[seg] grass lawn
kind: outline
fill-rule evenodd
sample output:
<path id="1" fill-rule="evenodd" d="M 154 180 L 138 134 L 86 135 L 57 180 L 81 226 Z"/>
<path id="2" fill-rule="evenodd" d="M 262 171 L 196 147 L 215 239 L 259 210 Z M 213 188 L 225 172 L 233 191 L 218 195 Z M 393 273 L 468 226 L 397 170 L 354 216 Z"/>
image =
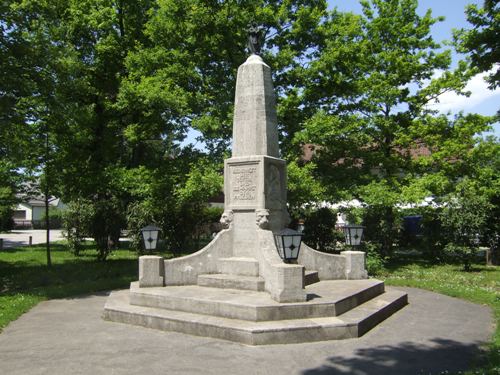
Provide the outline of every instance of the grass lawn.
<path id="1" fill-rule="evenodd" d="M 46 255 L 44 245 L 11 249 L 5 249 L 0 252 L 0 330 L 41 301 L 46 299 L 61 298 L 101 291 L 127 287 L 131 281 L 136 280 L 138 271 L 137 252 L 128 250 L 116 250 L 111 254 L 106 262 L 99 262 L 95 260 L 95 250 L 92 250 L 92 244 L 88 243 L 81 256 L 77 257 L 71 254 L 63 243 L 51 244 L 53 266 L 50 270 L 46 265 Z"/>
<path id="2" fill-rule="evenodd" d="M 418 260 L 395 262 L 387 266 L 377 277 L 386 281 L 387 285 L 416 287 L 467 300 L 478 304 L 487 305 L 492 309 L 496 320 L 496 329 L 488 350 L 487 363 L 470 374 L 500 374 L 500 267 L 480 265 L 476 264 L 471 272 L 463 272 L 461 264 L 433 264 Z"/>

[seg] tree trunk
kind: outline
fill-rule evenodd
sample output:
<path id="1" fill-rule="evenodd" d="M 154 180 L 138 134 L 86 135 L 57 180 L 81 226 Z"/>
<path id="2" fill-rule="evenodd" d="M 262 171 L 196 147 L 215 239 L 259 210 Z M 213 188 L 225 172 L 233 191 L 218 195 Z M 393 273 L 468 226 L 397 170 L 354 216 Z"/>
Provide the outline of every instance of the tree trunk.
<path id="1" fill-rule="evenodd" d="M 50 237 L 50 229 L 49 206 L 49 159 L 49 133 L 47 128 L 46 137 L 46 149 L 45 172 L 45 214 L 46 236 L 46 246 L 47 266 L 50 267 L 52 266 L 51 260 Z"/>

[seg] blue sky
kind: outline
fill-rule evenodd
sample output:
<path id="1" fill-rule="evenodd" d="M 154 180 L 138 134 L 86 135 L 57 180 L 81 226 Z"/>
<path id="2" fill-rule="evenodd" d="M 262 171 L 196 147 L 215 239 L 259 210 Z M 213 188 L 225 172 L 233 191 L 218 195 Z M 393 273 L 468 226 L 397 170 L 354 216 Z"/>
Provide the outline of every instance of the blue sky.
<path id="1" fill-rule="evenodd" d="M 500 108 L 500 88 L 493 91 L 487 89 L 487 85 L 482 78 L 482 74 L 473 78 L 467 86 L 467 90 L 471 92 L 471 97 L 458 96 L 450 93 L 446 94 L 440 99 L 440 103 L 433 106 L 446 114 L 449 110 L 452 114 L 462 111 L 465 113 L 477 113 L 485 115 L 494 115 Z M 483 0 L 419 0 L 418 12 L 423 15 L 430 8 L 434 17 L 440 16 L 444 16 L 445 20 L 434 25 L 432 29 L 432 35 L 436 41 L 441 42 L 452 39 L 452 29 L 469 28 L 472 26 L 466 21 L 465 9 L 468 4 L 475 4 L 482 7 Z M 351 11 L 355 13 L 361 13 L 361 7 L 358 0 L 329 0 L 329 4 L 331 8 L 336 7 L 340 10 L 345 11 Z M 500 124 L 494 124 L 494 134 L 500 138 Z M 463 57 L 453 52 L 453 61 L 454 65 Z"/>

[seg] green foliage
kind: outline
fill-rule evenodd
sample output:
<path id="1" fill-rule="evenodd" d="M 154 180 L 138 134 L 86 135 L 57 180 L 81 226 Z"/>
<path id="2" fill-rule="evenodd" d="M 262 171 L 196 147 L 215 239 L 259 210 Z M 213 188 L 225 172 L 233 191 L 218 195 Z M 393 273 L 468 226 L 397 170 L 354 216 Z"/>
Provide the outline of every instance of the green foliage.
<path id="1" fill-rule="evenodd" d="M 17 201 L 15 194 L 15 189 L 18 178 L 17 174 L 13 170 L 13 164 L 5 160 L 1 159 L 0 162 L 0 232 L 12 229 L 13 225 L 12 214 L 13 216 L 13 209 Z"/>
<path id="2" fill-rule="evenodd" d="M 468 245 L 468 246 L 456 244 L 452 242 L 447 244 L 444 248 L 445 253 L 452 258 L 460 261 L 463 265 L 464 271 L 471 271 L 471 267 L 478 250 L 479 249 L 475 246 Z"/>
<path id="3" fill-rule="evenodd" d="M 65 231 L 64 233 L 68 243 L 69 250 L 76 256 L 80 255 L 85 238 L 91 236 L 91 226 L 92 216 L 94 215 L 93 206 L 91 202 L 87 200 L 80 199 L 69 203 L 68 202 L 66 210 L 63 213 L 63 226 Z"/>
<path id="4" fill-rule="evenodd" d="M 111 197 L 108 199 L 103 199 L 93 203 L 93 214 L 91 224 L 91 228 L 92 237 L 94 238 L 98 252 L 97 259 L 103 261 L 106 259 L 113 249 L 117 249 L 119 246 L 119 241 L 121 229 L 125 227 L 125 219 L 123 215 L 123 210 L 122 203 L 116 197 Z"/>
<path id="5" fill-rule="evenodd" d="M 155 214 L 154 211 L 154 207 L 150 201 L 144 201 L 140 202 L 134 202 L 130 204 L 127 209 L 127 217 L 126 217 L 128 228 L 128 236 L 130 239 L 130 245 L 132 249 L 136 249 L 140 254 L 144 254 L 144 246 L 141 232 L 141 228 L 151 224 L 157 224 L 153 218 Z M 162 233 L 160 233 L 160 237 L 162 237 Z"/>
<path id="6" fill-rule="evenodd" d="M 124 219 L 121 212 L 120 202 L 116 199 L 110 198 L 111 199 L 95 201 L 88 199 L 81 199 L 68 203 L 68 207 L 63 214 L 63 222 L 69 249 L 76 255 L 80 255 L 81 245 L 86 237 L 93 237 L 96 242 L 96 246 L 98 250 L 97 259 L 104 262 L 112 250 L 118 247 L 121 229 L 125 226 Z"/>
<path id="7" fill-rule="evenodd" d="M 493 69 L 493 72 L 489 74 L 488 79 L 491 89 L 494 89 L 500 85 L 500 69 L 497 65 L 500 61 L 499 43 L 500 37 L 500 8 L 497 1 L 493 0 L 486 0 L 482 9 L 474 4 L 468 5 L 466 9 L 467 20 L 472 24 L 472 29 L 467 30 L 463 29 L 455 31 L 454 38 L 458 51 L 464 53 L 468 53 L 473 67 L 483 72 Z"/>
<path id="8" fill-rule="evenodd" d="M 289 210 L 293 216 L 300 216 L 301 207 L 312 202 L 319 202 L 324 200 L 324 196 L 325 188 L 321 185 L 319 180 L 313 177 L 316 166 L 312 163 L 308 163 L 302 166 L 292 160 L 287 166 L 288 185 L 287 200 L 289 204 Z"/>
<path id="9" fill-rule="evenodd" d="M 394 245 L 396 244 L 399 237 L 399 232 L 401 224 L 401 217 L 398 211 L 394 206 L 377 205 L 373 205 L 365 208 L 362 222 L 365 227 L 364 233 L 364 237 L 367 241 L 371 241 L 378 244 L 382 256 L 384 257 L 392 255 Z"/>
<path id="10" fill-rule="evenodd" d="M 425 258 L 431 261 L 441 261 L 445 260 L 444 248 L 446 244 L 446 230 L 443 226 L 441 218 L 442 212 L 442 208 L 438 207 L 426 206 L 428 207 L 420 207 L 410 210 L 403 211 L 402 215 L 405 216 L 409 214 L 415 215 L 421 215 L 422 217 L 420 224 L 421 235 L 420 239 L 416 240 L 415 245 L 421 249 Z"/>
<path id="11" fill-rule="evenodd" d="M 381 253 L 380 245 L 368 241 L 364 241 L 361 248 L 366 254 L 366 268 L 369 276 L 374 276 L 379 275 L 384 269 L 387 259 L 382 256 Z"/>
<path id="12" fill-rule="evenodd" d="M 63 228 L 63 217 L 64 215 L 63 210 L 50 206 L 49 209 L 49 221 L 50 229 L 59 229 Z M 33 229 L 46 229 L 46 217 L 45 213 L 44 213 L 40 221 L 34 222 L 33 225 Z"/>
<path id="13" fill-rule="evenodd" d="M 314 248 L 320 251 L 330 252 L 337 249 L 337 241 L 342 239 L 343 235 L 339 232 L 335 230 L 335 226 L 337 219 L 336 211 L 326 208 L 321 208 L 308 212 L 303 218 L 305 222 L 303 241 Z"/>
<path id="14" fill-rule="evenodd" d="M 0 187 L 0 231 L 7 231 L 13 228 L 13 223 L 12 218 L 13 212 L 12 208 L 15 201 L 14 195 L 12 189 L 7 186 L 5 187 Z"/>
<path id="15" fill-rule="evenodd" d="M 460 257 L 466 271 L 470 270 L 472 259 L 480 243 L 480 239 L 484 236 L 488 221 L 491 217 L 493 207 L 486 196 L 480 194 L 468 180 L 464 180 L 457 188 L 457 192 L 449 196 L 448 200 L 440 218 L 443 226 L 448 232 L 448 243 L 445 248 L 448 253 L 454 254 Z"/>

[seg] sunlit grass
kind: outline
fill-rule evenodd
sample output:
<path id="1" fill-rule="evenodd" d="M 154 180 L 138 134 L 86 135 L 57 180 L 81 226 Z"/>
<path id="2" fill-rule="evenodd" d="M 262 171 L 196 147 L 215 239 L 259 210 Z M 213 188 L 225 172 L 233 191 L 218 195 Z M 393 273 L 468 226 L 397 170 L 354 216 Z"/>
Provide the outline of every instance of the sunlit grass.
<path id="1" fill-rule="evenodd" d="M 111 254 L 106 262 L 100 262 L 96 260 L 93 244 L 88 243 L 81 256 L 77 257 L 70 253 L 63 243 L 52 244 L 52 268 L 47 268 L 46 263 L 45 245 L 30 247 L 22 247 L 15 249 L 6 249 L 0 253 L 0 330 L 41 301 L 54 298 L 61 298 L 107 290 L 127 287 L 131 281 L 137 279 L 137 252 L 125 249 L 116 250 Z"/>

